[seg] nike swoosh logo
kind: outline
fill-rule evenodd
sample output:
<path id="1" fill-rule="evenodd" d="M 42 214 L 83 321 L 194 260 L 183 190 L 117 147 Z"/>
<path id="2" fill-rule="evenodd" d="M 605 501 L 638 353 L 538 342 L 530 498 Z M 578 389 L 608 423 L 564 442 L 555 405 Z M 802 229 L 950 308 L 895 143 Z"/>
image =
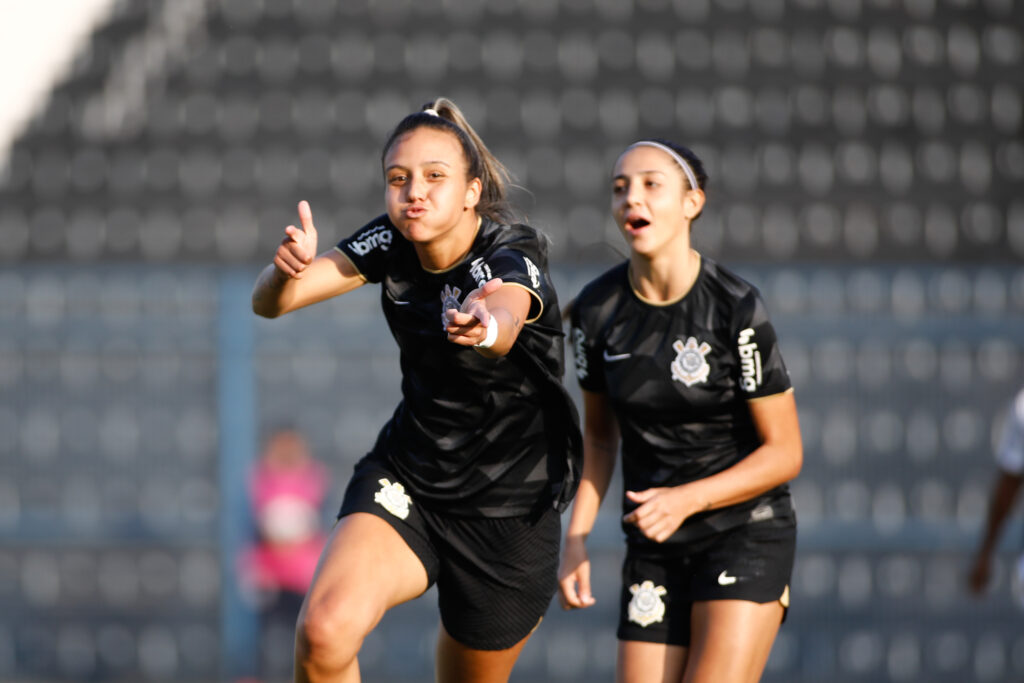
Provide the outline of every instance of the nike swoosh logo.
<path id="1" fill-rule="evenodd" d="M 718 577 L 718 583 L 721 585 L 730 585 L 736 583 L 737 577 L 728 575 L 727 570 L 723 570 Z"/>
<path id="2" fill-rule="evenodd" d="M 629 353 L 613 354 L 609 354 L 606 349 L 603 353 L 603 357 L 605 361 L 612 362 L 625 359 L 630 357 L 632 355 Z"/>
<path id="3" fill-rule="evenodd" d="M 407 305 L 411 303 L 411 302 L 403 300 L 399 300 L 394 297 L 390 291 L 385 291 L 386 295 L 389 300 L 393 303 L 397 305 Z"/>

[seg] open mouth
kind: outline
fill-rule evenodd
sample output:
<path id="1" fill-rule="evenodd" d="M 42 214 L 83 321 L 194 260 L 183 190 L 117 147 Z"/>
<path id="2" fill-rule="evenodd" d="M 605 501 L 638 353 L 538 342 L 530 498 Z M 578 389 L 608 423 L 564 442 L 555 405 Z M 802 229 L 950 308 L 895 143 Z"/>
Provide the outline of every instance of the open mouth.
<path id="1" fill-rule="evenodd" d="M 633 231 L 637 231 L 650 225 L 650 221 L 641 217 L 633 216 L 627 218 L 625 223 L 626 223 L 627 228 Z"/>

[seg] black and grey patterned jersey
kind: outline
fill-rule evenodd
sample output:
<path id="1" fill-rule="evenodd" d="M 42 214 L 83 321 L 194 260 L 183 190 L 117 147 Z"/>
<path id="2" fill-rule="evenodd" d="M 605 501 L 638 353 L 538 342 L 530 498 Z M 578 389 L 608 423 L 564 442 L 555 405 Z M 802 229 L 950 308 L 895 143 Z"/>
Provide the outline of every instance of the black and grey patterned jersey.
<path id="1" fill-rule="evenodd" d="M 761 444 L 746 401 L 790 390 L 790 380 L 777 346 L 775 333 L 756 288 L 705 257 L 693 287 L 680 301 L 658 306 L 639 299 L 629 282 L 628 263 L 618 265 L 585 286 L 572 308 L 572 339 L 577 377 L 582 389 L 606 394 L 621 427 L 623 480 L 626 491 L 678 485 L 712 475 L 735 464 Z M 667 542 L 684 542 L 754 520 L 793 514 L 787 485 L 782 485 L 752 500 L 692 516 Z M 652 544 L 633 525 L 622 524 L 630 544 Z M 624 511 L 636 507 L 623 497 Z"/>
<path id="2" fill-rule="evenodd" d="M 387 458 L 413 500 L 457 514 L 503 517 L 527 514 L 552 501 L 561 510 L 575 491 L 580 455 L 578 417 L 561 381 L 564 364 L 563 335 L 557 298 L 547 271 L 546 240 L 528 225 L 505 226 L 483 219 L 468 255 L 457 265 L 440 273 L 423 269 L 412 246 L 383 214 L 336 246 L 369 282 L 381 284 L 381 300 L 386 320 L 399 347 L 402 376 L 402 399 L 369 457 Z M 504 357 L 490 360 L 471 348 L 448 342 L 444 328 L 443 310 L 460 307 L 467 294 L 494 277 L 524 288 L 532 298 L 528 319 L 511 351 Z"/>

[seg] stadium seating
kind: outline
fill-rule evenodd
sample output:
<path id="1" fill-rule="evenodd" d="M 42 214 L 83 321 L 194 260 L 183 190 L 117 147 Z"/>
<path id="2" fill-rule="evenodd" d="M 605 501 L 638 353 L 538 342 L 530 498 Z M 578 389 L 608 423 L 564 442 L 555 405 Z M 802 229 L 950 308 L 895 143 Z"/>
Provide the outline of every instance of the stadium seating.
<path id="1" fill-rule="evenodd" d="M 222 599 L 232 575 L 223 502 L 245 482 L 224 480 L 224 361 L 239 338 L 251 344 L 238 361 L 252 376 L 254 441 L 275 424 L 296 424 L 338 484 L 323 513 L 329 523 L 353 464 L 368 449 L 399 398 L 401 372 L 372 287 L 275 322 L 252 318 L 228 280 L 252 281 L 294 218 L 297 199 L 309 199 L 325 248 L 382 211 L 379 149 L 393 123 L 437 94 L 452 96 L 522 186 L 513 196 L 530 222 L 549 233 L 554 277 L 563 303 L 625 252 L 606 208 L 609 167 L 625 145 L 639 137 L 664 136 L 691 145 L 708 164 L 708 205 L 694 232 L 698 248 L 761 287 L 798 395 L 806 455 L 803 473 L 793 486 L 801 526 L 791 610 L 769 661 L 765 681 L 1004 681 L 1024 678 L 1024 641 L 1008 578 L 1010 553 L 1001 553 L 993 595 L 972 601 L 962 587 L 994 470 L 990 451 L 1008 399 L 1024 377 L 1024 228 L 1021 70 L 1024 66 L 1024 6 L 1011 0 L 505 0 L 483 3 L 466 0 L 122 0 L 14 147 L 0 176 L 0 656 L 0 680 L 217 680 L 232 661 Z M 589 616 L 552 609 L 512 678 L 531 682 L 611 680 L 621 544 L 615 492 L 602 511 L 593 542 L 597 604 Z M 437 625 L 434 594 L 390 612 L 363 648 L 363 674 L 377 682 L 429 680 Z M 281 679 L 290 664 L 290 631 L 278 628 L 262 636 Z M 1020 547 L 1017 516 L 1003 548 Z M 250 323 L 224 335 L 225 319 Z"/>

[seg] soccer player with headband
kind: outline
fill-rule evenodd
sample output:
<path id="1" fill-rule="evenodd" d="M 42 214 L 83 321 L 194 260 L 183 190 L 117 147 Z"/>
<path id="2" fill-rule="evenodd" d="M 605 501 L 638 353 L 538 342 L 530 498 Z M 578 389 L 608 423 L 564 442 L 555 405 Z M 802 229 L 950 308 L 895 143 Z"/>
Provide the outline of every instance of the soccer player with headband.
<path id="1" fill-rule="evenodd" d="M 573 351 L 584 407 L 584 473 L 567 530 L 560 573 L 561 603 L 568 609 L 588 607 L 595 602 L 586 543 L 610 481 L 621 444 L 624 489 L 622 526 L 628 542 L 619 597 L 617 680 L 621 683 L 673 682 L 753 682 L 759 680 L 789 601 L 789 584 L 795 549 L 796 520 L 787 484 L 802 468 L 802 447 L 793 392 L 770 321 L 756 287 L 691 248 L 691 229 L 705 206 L 707 176 L 700 160 L 690 149 L 662 140 L 643 140 L 628 147 L 616 161 L 611 180 L 611 211 L 630 250 L 629 258 L 586 285 L 571 307 Z"/>

